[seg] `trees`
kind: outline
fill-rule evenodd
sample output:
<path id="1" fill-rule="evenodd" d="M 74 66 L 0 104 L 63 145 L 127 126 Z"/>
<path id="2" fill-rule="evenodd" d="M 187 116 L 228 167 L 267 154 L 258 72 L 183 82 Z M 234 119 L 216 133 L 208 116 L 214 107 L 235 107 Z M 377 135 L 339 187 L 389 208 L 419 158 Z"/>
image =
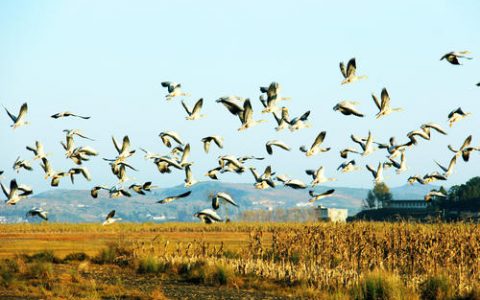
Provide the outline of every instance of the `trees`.
<path id="1" fill-rule="evenodd" d="M 457 210 L 463 210 L 476 211 L 480 209 L 480 177 L 473 177 L 464 184 L 452 186 L 448 192 L 448 200 L 443 203 L 443 208 Z"/>
<path id="2" fill-rule="evenodd" d="M 389 188 L 385 183 L 382 182 L 380 183 L 375 184 L 374 188 L 368 192 L 367 198 L 365 200 L 368 207 L 369 208 L 376 208 L 380 207 L 383 208 L 388 207 L 390 202 L 393 198 Z"/>

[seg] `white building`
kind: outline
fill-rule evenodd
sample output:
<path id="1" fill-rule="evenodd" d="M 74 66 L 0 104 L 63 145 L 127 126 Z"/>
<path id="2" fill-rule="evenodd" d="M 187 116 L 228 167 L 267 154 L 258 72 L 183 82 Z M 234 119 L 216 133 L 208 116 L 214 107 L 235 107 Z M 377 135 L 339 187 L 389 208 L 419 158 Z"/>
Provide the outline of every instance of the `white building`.
<path id="1" fill-rule="evenodd" d="M 338 222 L 346 222 L 348 215 L 348 209 L 328 208 L 321 206 L 320 206 L 316 208 L 316 209 L 319 220 L 323 221 Z"/>

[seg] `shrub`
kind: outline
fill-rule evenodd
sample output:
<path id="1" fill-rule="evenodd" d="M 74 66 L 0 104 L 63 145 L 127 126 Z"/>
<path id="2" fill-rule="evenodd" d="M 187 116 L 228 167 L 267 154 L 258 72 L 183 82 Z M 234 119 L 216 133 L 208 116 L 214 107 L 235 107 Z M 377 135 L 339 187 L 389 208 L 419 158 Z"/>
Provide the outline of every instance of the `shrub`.
<path id="1" fill-rule="evenodd" d="M 89 259 L 89 257 L 86 253 L 82 252 L 73 252 L 75 253 L 71 253 L 64 257 L 63 262 L 78 261 L 84 261 L 88 259 Z"/>
<path id="2" fill-rule="evenodd" d="M 420 285 L 420 293 L 421 299 L 425 300 L 429 300 L 444 299 L 451 298 L 453 294 L 453 290 L 449 280 L 446 276 L 440 275 L 436 276 L 430 277 L 423 281 Z"/>
<path id="3" fill-rule="evenodd" d="M 0 285 L 5 287 L 9 287 L 11 283 L 15 280 L 16 276 L 16 274 L 19 270 L 17 263 L 13 260 L 5 259 L 7 260 L 2 260 L 0 263 Z"/>
<path id="4" fill-rule="evenodd" d="M 109 243 L 107 248 L 101 250 L 99 254 L 92 260 L 94 263 L 101 264 L 115 264 L 119 266 L 128 266 L 132 262 L 133 258 L 133 250 L 119 243 Z"/>
<path id="5" fill-rule="evenodd" d="M 364 279 L 360 281 L 360 282 L 357 286 L 353 288 L 352 293 L 352 298 L 360 300 L 385 300 L 402 299 L 402 295 L 405 294 L 404 287 L 398 276 L 384 272 L 373 272 L 366 275 Z"/>
<path id="6" fill-rule="evenodd" d="M 33 254 L 29 256 L 30 255 L 25 255 L 25 258 L 27 262 L 36 262 L 34 261 L 40 262 L 59 263 L 62 261 L 62 260 L 55 256 L 53 251 L 51 250 L 45 250 Z"/>

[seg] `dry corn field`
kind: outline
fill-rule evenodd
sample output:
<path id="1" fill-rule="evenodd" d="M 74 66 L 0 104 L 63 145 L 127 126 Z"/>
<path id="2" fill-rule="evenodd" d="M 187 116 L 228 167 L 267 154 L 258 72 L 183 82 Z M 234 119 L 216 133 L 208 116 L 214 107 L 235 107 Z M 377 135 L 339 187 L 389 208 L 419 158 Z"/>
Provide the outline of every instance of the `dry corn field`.
<path id="1" fill-rule="evenodd" d="M 422 290 L 429 278 L 442 278 L 449 284 L 448 295 L 458 297 L 476 292 L 480 277 L 480 227 L 475 224 L 460 223 L 450 224 L 440 223 L 428 224 L 355 222 L 344 224 L 321 223 L 313 224 L 257 224 L 253 223 L 205 225 L 195 224 L 117 224 L 113 226 L 52 224 L 30 225 L 1 225 L 0 230 L 0 257 L 4 260 L 31 256 L 40 251 L 49 250 L 59 260 L 72 253 L 81 252 L 86 254 L 92 266 L 114 265 L 133 272 L 137 276 L 154 276 L 160 283 L 175 280 L 179 282 L 202 283 L 206 286 L 213 285 L 224 285 L 227 290 L 231 287 L 265 290 L 265 284 L 269 283 L 279 289 L 272 288 L 271 296 L 316 298 L 322 295 L 339 298 L 368 298 L 365 293 L 359 292 L 373 273 L 391 279 L 401 286 L 403 298 L 414 299 L 421 298 Z M 263 294 L 251 297 L 258 298 L 269 297 Z M 384 299 L 397 298 L 391 295 Z"/>

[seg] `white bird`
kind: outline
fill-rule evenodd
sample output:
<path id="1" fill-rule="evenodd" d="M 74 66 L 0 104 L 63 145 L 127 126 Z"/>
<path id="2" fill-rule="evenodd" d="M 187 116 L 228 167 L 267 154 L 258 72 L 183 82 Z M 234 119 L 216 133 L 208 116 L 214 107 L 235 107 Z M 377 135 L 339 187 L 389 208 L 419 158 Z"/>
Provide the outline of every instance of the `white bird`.
<path id="1" fill-rule="evenodd" d="M 413 185 L 416 182 L 421 183 L 419 184 L 425 185 L 426 183 L 424 179 L 418 175 L 412 175 L 414 176 L 410 176 L 407 180 L 407 181 L 409 185 Z"/>
<path id="2" fill-rule="evenodd" d="M 115 210 L 111 210 L 113 211 L 109 212 L 105 219 L 105 221 L 101 224 L 104 225 L 109 225 L 122 220 L 121 218 L 114 218 L 116 212 Z"/>
<path id="3" fill-rule="evenodd" d="M 8 109 L 4 107 L 5 110 L 13 122 L 14 123 L 10 126 L 14 129 L 15 129 L 21 126 L 27 125 L 30 123 L 29 122 L 25 120 L 27 112 L 28 112 L 28 107 L 27 103 L 23 103 L 19 111 L 18 116 L 16 116 L 9 112 Z"/>
<path id="4" fill-rule="evenodd" d="M 313 191 L 315 190 L 311 190 L 310 189 L 309 194 L 311 197 L 312 198 L 308 201 L 311 203 L 312 203 L 318 200 L 329 197 L 333 195 L 335 191 L 335 189 L 330 189 L 322 193 L 320 193 L 318 194 Z"/>
<path id="5" fill-rule="evenodd" d="M 171 173 L 170 167 L 173 167 L 177 169 L 182 170 L 183 168 L 176 160 L 171 158 L 167 156 L 161 156 L 163 157 L 156 158 L 154 159 L 154 163 L 157 167 L 158 171 L 162 174 L 167 173 Z"/>
<path id="6" fill-rule="evenodd" d="M 305 171 L 307 175 L 308 175 L 312 176 L 313 180 L 312 179 L 311 186 L 313 187 L 319 184 L 327 182 L 336 181 L 336 178 L 327 178 L 324 174 L 324 168 L 325 167 L 321 166 L 316 170 L 312 170 L 310 169 Z"/>
<path id="7" fill-rule="evenodd" d="M 244 103 L 243 110 L 243 112 L 239 113 L 238 116 L 242 124 L 238 131 L 242 131 L 246 129 L 250 128 L 264 122 L 266 122 L 266 120 L 254 120 L 253 117 L 253 111 L 250 100 L 246 99 Z"/>
<path id="8" fill-rule="evenodd" d="M 284 184 L 284 186 L 290 187 L 294 189 L 304 189 L 308 186 L 305 183 L 298 179 L 290 179 L 285 175 L 279 175 L 274 178 Z"/>
<path id="9" fill-rule="evenodd" d="M 289 128 L 291 132 L 293 132 L 304 128 L 308 128 L 310 127 L 310 123 L 308 122 L 308 118 L 310 114 L 310 111 L 308 111 L 299 117 L 294 118 L 290 120 L 289 121 L 286 117 L 285 119 L 289 125 Z M 286 115 L 288 115 L 288 111 L 286 111 Z M 282 109 L 282 113 L 283 115 L 283 111 Z"/>
<path id="10" fill-rule="evenodd" d="M 72 184 L 74 184 L 74 176 L 77 175 L 81 174 L 87 181 L 91 181 L 91 176 L 89 170 L 85 167 L 81 167 L 79 168 L 72 168 L 67 172 L 66 172 L 70 177 Z"/>
<path id="11" fill-rule="evenodd" d="M 130 140 L 128 136 L 129 135 L 125 135 L 122 142 L 122 146 L 120 147 L 113 135 L 112 137 L 112 141 L 117 152 L 118 152 L 118 157 L 117 155 L 116 161 L 122 161 L 131 156 L 137 151 L 135 150 L 130 150 Z"/>
<path id="12" fill-rule="evenodd" d="M 360 145 L 363 151 L 361 155 L 363 156 L 367 156 L 375 151 L 376 149 L 373 145 L 373 137 L 370 131 L 369 130 L 368 137 L 365 139 L 363 139 L 359 138 L 352 134 L 351 137 L 352 141 Z"/>
<path id="13" fill-rule="evenodd" d="M 21 200 L 32 194 L 33 194 L 33 190 L 29 187 L 25 185 L 18 185 L 15 179 L 10 180 L 10 187 L 9 189 L 4 186 L 0 181 L 0 186 L 4 194 L 7 198 L 8 199 L 4 202 L 8 205 L 15 205 Z"/>
<path id="14" fill-rule="evenodd" d="M 51 118 L 58 119 L 58 118 L 71 117 L 77 117 L 83 119 L 90 119 L 89 115 L 88 117 L 87 117 L 75 114 L 69 111 L 65 111 L 63 112 L 57 113 L 51 116 Z"/>
<path id="15" fill-rule="evenodd" d="M 391 108 L 390 103 L 390 98 L 386 88 L 383 88 L 381 92 L 381 103 L 376 96 L 372 93 L 372 97 L 379 111 L 376 116 L 377 119 L 390 114 L 393 112 L 400 111 L 404 110 L 401 108 Z"/>
<path id="16" fill-rule="evenodd" d="M 260 177 L 253 166 L 249 168 L 255 180 L 255 184 L 254 185 L 256 189 L 262 189 L 273 188 L 275 187 L 275 183 L 273 181 L 271 177 L 273 174 L 271 168 L 271 166 L 267 166 L 264 172 Z"/>
<path id="17" fill-rule="evenodd" d="M 449 163 L 448 167 L 447 168 L 443 166 L 439 163 L 436 160 L 435 162 L 443 171 L 444 172 L 443 175 L 448 178 L 451 175 L 456 164 L 456 162 L 457 156 L 453 156 Z"/>
<path id="18" fill-rule="evenodd" d="M 69 137 L 73 138 L 75 136 L 79 136 L 79 137 L 93 141 L 95 140 L 86 136 L 78 129 L 74 129 L 68 130 L 70 129 L 64 129 L 63 131 L 64 133 L 65 131 L 67 139 Z"/>
<path id="19" fill-rule="evenodd" d="M 203 118 L 207 115 L 200 114 L 203 104 L 203 98 L 200 98 L 195 104 L 193 108 L 194 109 L 190 109 L 186 103 L 182 100 L 181 102 L 188 115 L 186 118 L 188 120 L 196 120 L 202 118 Z"/>
<path id="20" fill-rule="evenodd" d="M 188 188 L 189 187 L 197 183 L 199 181 L 197 181 L 193 178 L 193 174 L 190 167 L 190 164 L 187 164 L 185 167 L 185 178 L 184 182 L 185 182 L 184 186 Z"/>
<path id="21" fill-rule="evenodd" d="M 273 146 L 274 146 L 278 147 L 287 151 L 289 151 L 292 149 L 282 141 L 278 140 L 271 140 L 266 143 L 266 150 L 268 154 L 272 155 L 273 153 Z"/>
<path id="22" fill-rule="evenodd" d="M 470 51 L 466 51 L 468 50 L 464 51 L 460 51 L 456 52 L 456 51 L 449 52 L 444 55 L 439 59 L 441 60 L 446 59 L 450 64 L 457 65 L 461 65 L 461 64 L 458 59 L 460 58 L 464 58 L 470 60 L 473 58 L 465 56 L 468 54 L 470 54 Z"/>
<path id="23" fill-rule="evenodd" d="M 166 132 L 161 132 L 159 135 L 164 145 L 168 147 L 169 148 L 172 146 L 171 139 L 173 140 L 180 145 L 183 145 L 183 142 L 180 137 L 179 134 L 173 131 L 168 131 Z"/>
<path id="24" fill-rule="evenodd" d="M 355 58 L 351 58 L 348 62 L 347 64 L 347 68 L 345 70 L 345 66 L 343 62 L 340 62 L 339 66 L 343 77 L 344 77 L 344 79 L 341 83 L 342 85 L 345 84 L 351 83 L 358 80 L 365 79 L 368 77 L 364 75 L 358 76 L 356 74 L 356 62 Z"/>
<path id="25" fill-rule="evenodd" d="M 201 140 L 203 144 L 205 153 L 208 153 L 210 148 L 210 145 L 212 141 L 220 148 L 223 149 L 223 137 L 216 135 L 212 135 L 214 136 L 208 136 L 201 139 L 203 140 Z"/>
<path id="26" fill-rule="evenodd" d="M 212 199 L 212 208 L 216 210 L 220 207 L 220 201 L 223 201 L 234 206 L 238 207 L 238 205 L 234 200 L 231 195 L 228 194 L 224 192 L 219 192 L 215 194 Z"/>
<path id="27" fill-rule="evenodd" d="M 305 145 L 300 146 L 300 151 L 305 153 L 307 157 L 309 157 L 317 154 L 320 152 L 327 152 L 331 149 L 330 147 L 324 148 L 320 147 L 320 146 L 323 142 L 326 136 L 326 131 L 321 131 L 317 136 L 313 143 L 309 149 L 307 149 Z"/>
<path id="28" fill-rule="evenodd" d="M 156 202 L 158 203 L 165 204 L 181 198 L 185 198 L 189 196 L 191 193 L 191 191 L 188 191 L 181 194 L 172 196 L 165 197 L 165 198 L 158 201 Z"/>
<path id="29" fill-rule="evenodd" d="M 153 188 L 154 189 L 158 187 L 157 186 L 153 186 L 151 181 L 149 181 L 142 184 L 133 184 L 129 186 L 129 188 L 138 194 L 142 195 L 146 195 L 145 191 L 146 192 L 151 192 Z"/>
<path id="30" fill-rule="evenodd" d="M 19 155 L 15 161 L 12 167 L 18 174 L 20 170 L 23 169 L 30 171 L 34 170 L 33 169 L 30 163 L 26 160 L 21 160 Z"/>
<path id="31" fill-rule="evenodd" d="M 203 209 L 203 210 L 198 212 L 193 215 L 198 218 L 204 223 L 209 224 L 217 222 L 222 222 L 222 218 L 213 210 L 211 209 Z"/>
<path id="32" fill-rule="evenodd" d="M 455 110 L 451 111 L 448 116 L 449 120 L 449 125 L 451 128 L 454 124 L 455 123 L 471 115 L 471 113 L 469 112 L 464 112 L 460 107 Z"/>
<path id="33" fill-rule="evenodd" d="M 474 151 L 480 151 L 480 147 L 472 147 L 470 146 L 472 139 L 472 135 L 469 135 L 464 141 L 462 145 L 459 149 L 455 149 L 450 145 L 448 145 L 448 149 L 454 153 L 456 157 L 462 156 L 463 160 L 468 163 L 470 156 L 470 154 Z"/>
<path id="34" fill-rule="evenodd" d="M 186 93 L 184 93 L 181 89 L 181 85 L 182 84 L 173 82 L 167 81 L 163 81 L 165 82 L 161 82 L 161 84 L 162 86 L 167 88 L 168 90 L 168 94 L 164 97 L 166 97 L 166 100 L 171 100 L 175 97 L 182 96 L 190 96 L 190 94 Z"/>
<path id="35" fill-rule="evenodd" d="M 383 163 L 381 162 L 379 162 L 377 169 L 375 169 L 369 165 L 367 163 L 366 167 L 371 173 L 374 178 L 374 182 L 376 183 L 380 183 L 384 181 L 383 174 Z"/>
<path id="36" fill-rule="evenodd" d="M 276 131 L 280 131 L 288 127 L 289 126 L 288 121 L 288 109 L 285 107 L 282 108 L 282 113 L 280 117 L 275 113 L 277 112 L 272 112 L 273 115 L 275 120 L 276 120 L 277 126 L 275 129 Z M 286 111 L 286 115 L 285 115 L 284 111 Z"/>
<path id="37" fill-rule="evenodd" d="M 433 197 L 447 198 L 447 195 L 441 192 L 440 190 L 432 189 L 424 196 L 424 200 L 427 202 L 429 202 L 431 201 Z"/>
<path id="38" fill-rule="evenodd" d="M 222 104 L 228 109 L 230 113 L 236 116 L 239 116 L 242 112 L 243 114 L 245 99 L 241 97 L 235 96 L 225 96 L 216 100 L 217 103 L 221 103 Z"/>
<path id="39" fill-rule="evenodd" d="M 342 101 L 338 103 L 333 107 L 333 111 L 338 111 L 344 115 L 353 115 L 359 117 L 364 117 L 364 114 L 359 111 L 356 107 L 359 103 L 354 101 Z"/>
<path id="40" fill-rule="evenodd" d="M 387 157 L 391 163 L 393 167 L 397 169 L 396 172 L 397 174 L 401 174 L 403 172 L 407 170 L 406 160 L 405 155 L 405 151 L 401 151 L 401 158 L 400 163 L 394 160 L 394 158 L 390 156 L 391 157 Z"/>
<path id="41" fill-rule="evenodd" d="M 34 160 L 39 159 L 45 158 L 48 155 L 44 152 L 44 148 L 41 142 L 37 141 L 35 143 L 35 147 L 27 146 L 26 145 L 26 149 L 34 153 Z"/>
<path id="42" fill-rule="evenodd" d="M 356 165 L 356 164 L 355 160 L 351 160 L 347 162 L 343 162 L 337 169 L 337 170 L 341 170 L 342 173 L 346 173 L 361 169 Z"/>
<path id="43" fill-rule="evenodd" d="M 287 97 L 279 97 L 280 87 L 280 86 L 277 82 L 273 82 L 267 87 L 260 87 L 260 91 L 263 93 L 266 93 L 267 97 L 266 101 L 263 96 L 264 95 L 260 96 L 260 100 L 262 104 L 263 104 L 265 108 L 262 112 L 263 113 L 272 113 L 278 110 L 279 109 L 276 105 L 276 104 L 278 100 L 287 100 L 291 98 Z"/>
<path id="44" fill-rule="evenodd" d="M 33 217 L 37 216 L 41 218 L 46 221 L 48 221 L 48 212 L 44 210 L 41 208 L 33 208 L 26 213 L 26 217 Z"/>
<path id="45" fill-rule="evenodd" d="M 217 174 L 223 169 L 221 168 L 223 167 L 219 166 L 218 167 L 208 170 L 206 174 L 204 175 L 214 180 L 218 180 Z"/>
<path id="46" fill-rule="evenodd" d="M 347 159 L 348 157 L 348 153 L 351 153 L 362 154 L 356 150 L 352 148 L 346 148 L 342 150 L 341 149 L 340 154 L 341 158 Z"/>
<path id="47" fill-rule="evenodd" d="M 421 129 L 426 130 L 427 128 L 429 129 L 433 129 L 439 133 L 444 134 L 442 135 L 447 135 L 447 132 L 439 125 L 435 123 L 429 122 L 431 123 L 426 123 L 421 125 Z"/>

